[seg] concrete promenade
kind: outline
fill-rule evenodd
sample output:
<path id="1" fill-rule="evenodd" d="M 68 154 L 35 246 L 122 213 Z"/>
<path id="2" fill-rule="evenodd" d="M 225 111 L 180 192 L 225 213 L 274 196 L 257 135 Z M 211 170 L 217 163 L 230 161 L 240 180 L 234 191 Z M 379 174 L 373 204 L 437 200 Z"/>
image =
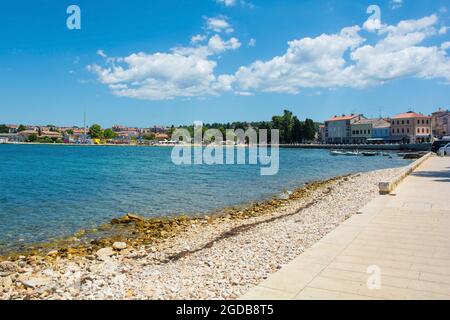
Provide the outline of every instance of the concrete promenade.
<path id="1" fill-rule="evenodd" d="M 351 217 L 326 236 L 287 265 L 244 295 L 241 299 L 415 299 L 450 299 L 450 157 L 442 158 L 433 156 L 422 164 L 395 189 L 391 195 L 380 195 L 363 208 L 360 213 Z"/>

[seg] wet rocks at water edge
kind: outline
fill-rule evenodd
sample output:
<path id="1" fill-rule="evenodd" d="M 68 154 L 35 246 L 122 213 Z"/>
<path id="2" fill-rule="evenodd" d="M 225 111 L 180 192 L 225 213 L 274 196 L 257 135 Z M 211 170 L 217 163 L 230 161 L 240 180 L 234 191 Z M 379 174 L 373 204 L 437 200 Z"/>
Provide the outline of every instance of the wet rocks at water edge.
<path id="1" fill-rule="evenodd" d="M 123 217 L 120 218 L 116 218 L 111 221 L 111 224 L 125 224 L 135 222 L 140 222 L 145 221 L 145 218 L 142 217 L 135 214 L 129 213 Z"/>

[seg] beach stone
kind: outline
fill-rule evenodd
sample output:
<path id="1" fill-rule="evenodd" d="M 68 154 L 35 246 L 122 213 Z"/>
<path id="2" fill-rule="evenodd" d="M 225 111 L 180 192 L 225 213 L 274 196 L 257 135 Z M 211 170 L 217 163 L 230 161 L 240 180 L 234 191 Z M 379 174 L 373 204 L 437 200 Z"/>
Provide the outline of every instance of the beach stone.
<path id="1" fill-rule="evenodd" d="M 103 260 L 107 259 L 111 256 L 115 254 L 113 248 L 109 247 L 104 247 L 106 248 L 99 249 L 96 253 L 96 255 L 99 260 Z"/>
<path id="2" fill-rule="evenodd" d="M 119 218 L 112 219 L 111 224 L 124 224 L 134 222 L 141 222 L 145 220 L 146 219 L 142 217 L 131 213 L 129 213 L 123 217 Z"/>
<path id="3" fill-rule="evenodd" d="M 124 242 L 114 242 L 113 245 L 113 249 L 119 250 L 123 250 L 127 248 L 127 244 Z"/>
<path id="4" fill-rule="evenodd" d="M 45 269 L 47 270 L 42 271 L 42 275 L 43 273 L 44 275 L 49 277 L 54 278 L 58 277 L 59 275 L 58 273 L 50 269 Z"/>
<path id="5" fill-rule="evenodd" d="M 14 263 L 10 261 L 2 261 L 4 262 L 0 262 L 0 272 L 5 273 L 13 273 L 18 271 L 19 269 L 19 267 Z"/>
<path id="6" fill-rule="evenodd" d="M 0 280 L 0 293 L 1 291 L 5 292 L 9 291 L 9 290 L 13 283 L 11 277 L 7 276 L 8 277 L 1 277 Z"/>
<path id="7" fill-rule="evenodd" d="M 28 288 L 34 288 L 46 285 L 50 282 L 46 279 L 42 278 L 29 278 L 29 279 L 21 281 L 24 286 Z"/>
<path id="8" fill-rule="evenodd" d="M 48 252 L 47 255 L 48 256 L 55 256 L 59 253 L 58 252 L 57 250 L 52 250 Z"/>

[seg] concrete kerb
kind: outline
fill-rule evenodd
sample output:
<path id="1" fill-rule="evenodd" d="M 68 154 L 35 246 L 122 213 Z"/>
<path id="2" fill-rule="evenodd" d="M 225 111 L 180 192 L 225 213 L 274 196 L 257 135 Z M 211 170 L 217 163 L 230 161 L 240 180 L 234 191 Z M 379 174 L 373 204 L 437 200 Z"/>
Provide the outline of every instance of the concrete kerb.
<path id="1" fill-rule="evenodd" d="M 410 174 L 419 166 L 429 158 L 432 154 L 431 152 L 427 153 L 427 154 L 410 164 L 401 171 L 401 173 L 396 176 L 389 181 L 381 182 L 379 184 L 379 193 L 382 194 L 388 194 L 392 192 L 399 184 L 402 181 Z"/>

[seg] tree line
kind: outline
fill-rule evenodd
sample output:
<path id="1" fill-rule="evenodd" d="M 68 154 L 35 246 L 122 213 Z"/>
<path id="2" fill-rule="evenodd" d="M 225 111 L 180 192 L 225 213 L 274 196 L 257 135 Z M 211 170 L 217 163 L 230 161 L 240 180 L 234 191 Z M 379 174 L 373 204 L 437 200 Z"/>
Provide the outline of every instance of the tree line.
<path id="1" fill-rule="evenodd" d="M 283 115 L 276 115 L 272 117 L 271 121 L 247 122 L 217 123 L 209 123 L 203 124 L 203 131 L 210 129 L 216 129 L 220 131 L 225 138 L 226 134 L 226 130 L 230 129 L 234 130 L 239 129 L 246 130 L 250 128 L 259 129 L 266 129 L 268 133 L 268 139 L 270 142 L 270 129 L 278 129 L 279 133 L 280 143 L 284 144 L 301 143 L 308 142 L 314 140 L 318 131 L 319 124 L 310 119 L 305 119 L 304 121 L 300 121 L 297 116 L 294 116 L 292 112 L 288 110 L 284 110 Z M 188 130 L 193 137 L 194 133 L 194 125 L 189 126 L 180 126 L 177 128 L 183 128 Z M 173 125 L 168 133 L 170 134 L 176 129 Z"/>

